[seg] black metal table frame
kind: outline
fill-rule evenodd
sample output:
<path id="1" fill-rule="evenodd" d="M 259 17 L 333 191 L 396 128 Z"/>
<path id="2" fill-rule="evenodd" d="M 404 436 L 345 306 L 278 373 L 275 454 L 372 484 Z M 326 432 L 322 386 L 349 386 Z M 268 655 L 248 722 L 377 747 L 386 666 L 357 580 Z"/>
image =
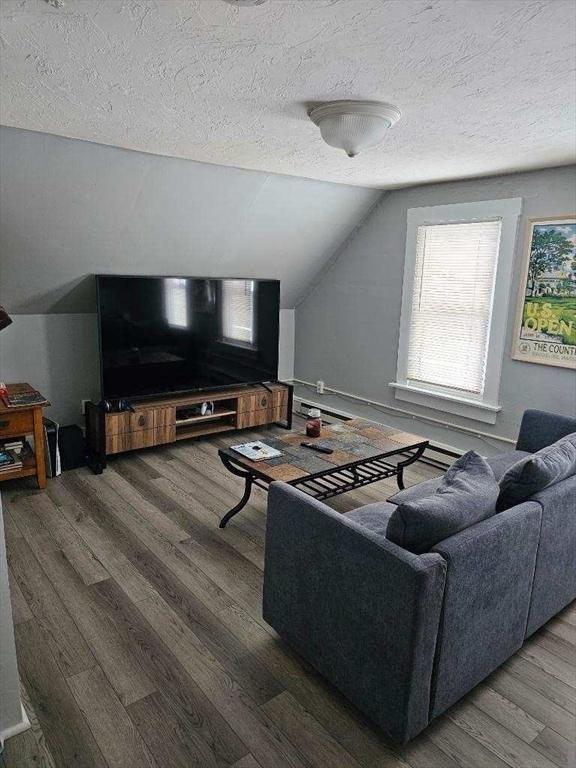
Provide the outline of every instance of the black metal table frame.
<path id="1" fill-rule="evenodd" d="M 400 490 L 404 489 L 403 473 L 405 468 L 419 459 L 429 445 L 427 440 L 414 446 L 402 447 L 395 451 L 385 453 L 328 469 L 285 482 L 292 486 L 298 488 L 317 500 L 324 500 L 387 478 L 396 476 L 398 486 Z M 253 485 L 267 490 L 272 480 L 254 468 L 249 469 L 235 460 L 225 450 L 220 449 L 219 456 L 225 468 L 233 474 L 244 479 L 245 483 L 244 493 L 240 501 L 223 516 L 218 527 L 224 528 L 233 516 L 242 510 L 250 498 Z M 405 456 L 408 453 L 408 457 L 395 465 L 383 460 L 396 455 Z"/>

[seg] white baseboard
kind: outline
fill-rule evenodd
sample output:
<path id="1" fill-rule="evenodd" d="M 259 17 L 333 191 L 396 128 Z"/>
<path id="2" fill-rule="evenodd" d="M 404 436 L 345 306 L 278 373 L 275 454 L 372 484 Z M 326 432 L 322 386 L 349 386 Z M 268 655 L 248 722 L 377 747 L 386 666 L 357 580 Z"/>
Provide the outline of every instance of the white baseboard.
<path id="1" fill-rule="evenodd" d="M 29 729 L 31 725 L 23 705 L 21 705 L 21 721 L 1 731 L 0 732 L 0 745 L 3 749 L 6 740 L 23 732 Z"/>

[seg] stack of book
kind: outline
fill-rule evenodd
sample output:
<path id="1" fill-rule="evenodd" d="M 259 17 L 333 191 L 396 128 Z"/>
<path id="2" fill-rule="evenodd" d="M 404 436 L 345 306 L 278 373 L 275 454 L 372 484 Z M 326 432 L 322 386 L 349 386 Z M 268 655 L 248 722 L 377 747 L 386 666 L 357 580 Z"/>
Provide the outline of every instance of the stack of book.
<path id="1" fill-rule="evenodd" d="M 23 465 L 21 458 L 21 454 L 23 449 L 23 441 L 20 439 L 0 444 L 0 473 L 10 472 L 16 470 L 21 469 Z"/>
<path id="2" fill-rule="evenodd" d="M 14 408 L 21 407 L 28 407 L 36 405 L 42 405 L 47 404 L 47 400 L 42 394 L 35 390 L 31 389 L 26 389 L 25 391 L 13 392 L 9 393 L 5 385 L 0 391 L 0 394 L 6 407 Z"/>

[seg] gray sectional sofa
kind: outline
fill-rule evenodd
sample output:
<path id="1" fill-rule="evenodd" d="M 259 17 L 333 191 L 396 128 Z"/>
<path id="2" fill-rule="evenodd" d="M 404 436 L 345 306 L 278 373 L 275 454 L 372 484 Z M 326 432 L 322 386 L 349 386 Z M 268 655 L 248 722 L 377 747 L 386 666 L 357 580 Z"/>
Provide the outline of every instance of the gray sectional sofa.
<path id="1" fill-rule="evenodd" d="M 385 538 L 388 522 L 396 507 L 393 503 L 372 504 L 342 515 L 284 483 L 273 483 L 269 492 L 263 617 L 285 640 L 391 737 L 400 744 L 408 741 L 517 651 L 528 637 L 576 597 L 576 475 L 571 475 L 525 500 L 437 543 L 427 552 L 415 555 Z M 487 459 L 497 480 L 520 459 L 576 431 L 576 419 L 538 411 L 525 411 L 515 451 Z M 422 498 L 434 492 L 440 481 L 435 479 L 409 489 L 413 498 Z"/>

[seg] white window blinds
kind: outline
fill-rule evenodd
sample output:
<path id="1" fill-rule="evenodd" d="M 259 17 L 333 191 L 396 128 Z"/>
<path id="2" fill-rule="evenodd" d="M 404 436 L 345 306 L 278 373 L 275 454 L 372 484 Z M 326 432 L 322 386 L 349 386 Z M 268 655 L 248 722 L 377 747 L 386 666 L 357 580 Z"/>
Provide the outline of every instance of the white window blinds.
<path id="1" fill-rule="evenodd" d="M 408 382 L 444 387 L 478 395 L 483 393 L 494 289 L 501 230 L 501 220 L 419 226 L 417 234 L 416 263 L 409 330 L 407 376 Z"/>
<path id="2" fill-rule="evenodd" d="M 168 324 L 172 327 L 179 328 L 186 328 L 188 325 L 188 305 L 187 280 L 179 278 L 166 278 L 164 281 L 164 291 L 165 311 Z"/>
<path id="3" fill-rule="evenodd" d="M 223 322 L 223 338 L 251 345 L 254 345 L 254 280 L 224 280 L 222 284 L 223 300 L 223 308 L 222 312 Z"/>

